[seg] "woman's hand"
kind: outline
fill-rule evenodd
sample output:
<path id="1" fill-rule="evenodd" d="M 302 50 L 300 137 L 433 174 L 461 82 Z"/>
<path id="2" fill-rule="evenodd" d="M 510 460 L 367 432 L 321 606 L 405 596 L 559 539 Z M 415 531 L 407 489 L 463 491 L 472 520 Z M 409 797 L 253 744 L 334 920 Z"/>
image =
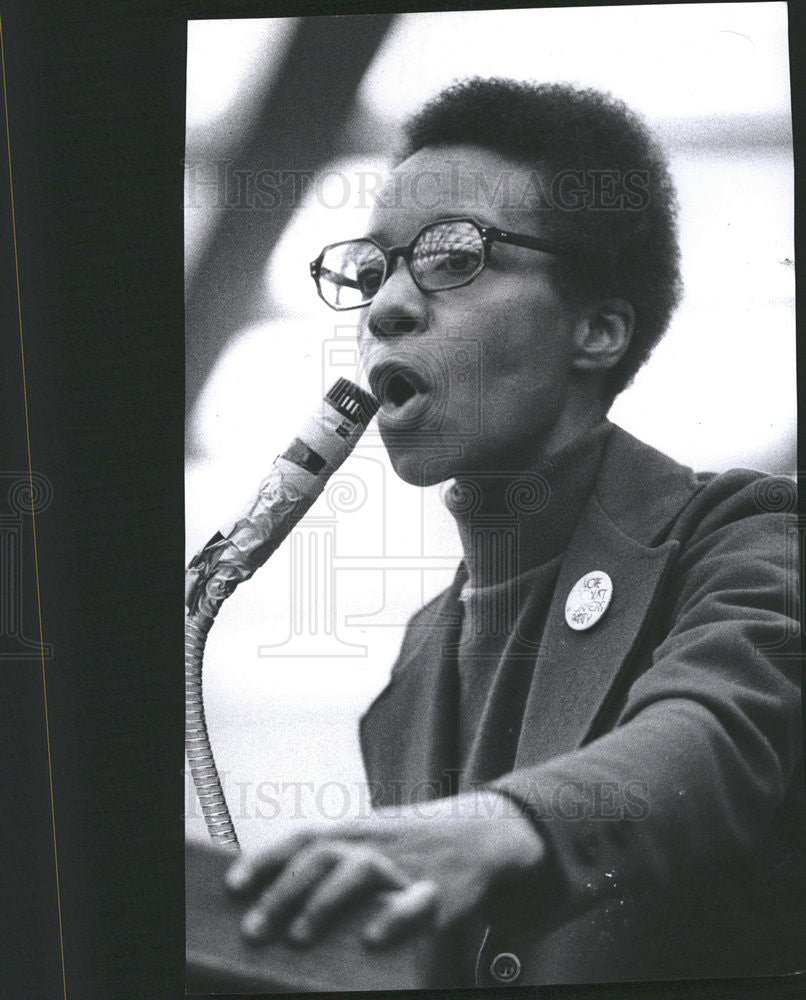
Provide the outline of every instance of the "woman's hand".
<path id="1" fill-rule="evenodd" d="M 254 854 L 242 854 L 227 873 L 226 884 L 231 891 L 251 901 L 242 923 L 242 934 L 256 942 L 283 935 L 302 945 L 309 942 L 356 900 L 374 895 L 382 904 L 363 930 L 365 943 L 381 947 L 405 934 L 429 927 L 443 930 L 482 907 L 490 891 L 534 877 L 544 858 L 544 845 L 533 825 L 509 798 L 489 790 L 376 812 L 367 817 L 311 825 Z"/>

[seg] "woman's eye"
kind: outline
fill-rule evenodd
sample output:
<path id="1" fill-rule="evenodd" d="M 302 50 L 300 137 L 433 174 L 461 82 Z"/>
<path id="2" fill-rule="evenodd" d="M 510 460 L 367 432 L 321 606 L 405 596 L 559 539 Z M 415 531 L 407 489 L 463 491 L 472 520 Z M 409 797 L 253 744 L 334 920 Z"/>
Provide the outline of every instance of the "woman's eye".
<path id="1" fill-rule="evenodd" d="M 365 295 L 376 293 L 382 281 L 383 271 L 378 268 L 364 268 L 359 271 L 357 278 L 358 283 L 361 290 Z"/>
<path id="2" fill-rule="evenodd" d="M 477 253 L 463 249 L 457 249 L 450 251 L 444 255 L 443 262 L 443 267 L 450 272 L 462 274 L 467 273 L 475 269 L 479 262 Z"/>

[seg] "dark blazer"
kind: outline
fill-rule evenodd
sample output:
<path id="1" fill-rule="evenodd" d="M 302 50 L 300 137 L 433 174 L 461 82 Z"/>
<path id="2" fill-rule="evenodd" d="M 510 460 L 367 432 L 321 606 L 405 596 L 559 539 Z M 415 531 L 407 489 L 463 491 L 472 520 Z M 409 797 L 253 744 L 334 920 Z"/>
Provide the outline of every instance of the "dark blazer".
<path id="1" fill-rule="evenodd" d="M 547 843 L 549 863 L 538 887 L 491 901 L 478 926 L 465 929 L 465 956 L 470 945 L 477 958 L 458 970 L 454 984 L 536 984 L 751 975 L 806 969 L 806 827 L 803 789 L 798 610 L 798 541 L 795 484 L 744 470 L 699 476 L 615 427 L 607 441 L 594 490 L 566 551 L 534 665 L 526 704 L 511 706 L 520 733 L 513 770 L 488 782 L 531 815 Z M 410 622 L 390 681 L 361 721 L 362 751 L 376 806 L 455 792 L 456 676 L 450 649 L 455 633 L 459 576 L 453 586 L 418 612 Z M 613 581 L 613 601 L 602 619 L 588 631 L 574 631 L 565 623 L 565 601 L 576 580 L 592 570 L 605 570 Z"/>

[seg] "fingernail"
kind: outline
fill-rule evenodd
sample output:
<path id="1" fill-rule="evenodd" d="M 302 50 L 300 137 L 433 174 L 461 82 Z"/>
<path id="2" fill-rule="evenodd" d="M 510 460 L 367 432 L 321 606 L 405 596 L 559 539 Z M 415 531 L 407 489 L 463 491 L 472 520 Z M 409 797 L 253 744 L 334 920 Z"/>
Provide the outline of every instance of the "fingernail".
<path id="1" fill-rule="evenodd" d="M 267 925 L 262 915 L 259 911 L 252 910 L 247 913 L 242 920 L 241 927 L 242 933 L 246 936 L 255 939 L 265 936 L 267 929 Z"/>
<path id="2" fill-rule="evenodd" d="M 294 941 L 298 943 L 305 943 L 311 940 L 313 936 L 312 928 L 309 922 L 303 918 L 299 918 L 292 923 L 287 932 L 288 936 Z"/>

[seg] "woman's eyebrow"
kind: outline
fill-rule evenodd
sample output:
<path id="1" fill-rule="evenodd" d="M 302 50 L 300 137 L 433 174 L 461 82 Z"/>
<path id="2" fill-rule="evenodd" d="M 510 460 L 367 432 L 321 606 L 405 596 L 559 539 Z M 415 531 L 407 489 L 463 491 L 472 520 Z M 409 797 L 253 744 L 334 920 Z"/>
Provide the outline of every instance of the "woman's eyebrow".
<path id="1" fill-rule="evenodd" d="M 369 228 L 365 234 L 365 238 L 373 239 L 385 246 L 406 245 L 416 238 L 423 230 L 436 223 L 440 222 L 471 218 L 475 219 L 483 225 L 496 225 L 490 222 L 484 222 L 471 213 L 436 214 L 432 220 L 420 220 L 416 226 L 408 229 L 406 236 L 398 239 L 390 235 L 390 230 L 382 226 Z"/>
<path id="2" fill-rule="evenodd" d="M 371 227 L 366 230 L 362 238 L 375 240 L 377 242 L 383 245 L 391 245 L 391 242 L 387 238 L 386 231 L 375 227 Z"/>
<path id="3" fill-rule="evenodd" d="M 471 217 L 480 225 L 484 228 L 506 229 L 509 227 L 502 226 L 497 222 L 492 219 L 493 218 L 483 214 L 473 214 Z"/>
<path id="4" fill-rule="evenodd" d="M 376 219 L 368 219 L 366 227 L 363 231 L 363 238 L 370 238 L 382 243 L 386 240 L 390 245 L 393 241 L 393 230 L 395 226 L 394 220 Z"/>

